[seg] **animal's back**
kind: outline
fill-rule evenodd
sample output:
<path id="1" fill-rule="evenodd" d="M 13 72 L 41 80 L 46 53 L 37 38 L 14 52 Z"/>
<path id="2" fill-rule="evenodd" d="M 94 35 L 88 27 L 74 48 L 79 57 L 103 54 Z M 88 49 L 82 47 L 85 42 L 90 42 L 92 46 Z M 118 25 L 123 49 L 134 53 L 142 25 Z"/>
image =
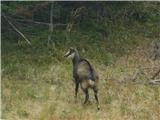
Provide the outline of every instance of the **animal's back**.
<path id="1" fill-rule="evenodd" d="M 83 80 L 84 79 L 89 79 L 94 80 L 98 79 L 98 76 L 94 69 L 87 60 L 83 59 L 82 59 L 77 66 L 77 73 L 79 77 L 79 79 Z"/>

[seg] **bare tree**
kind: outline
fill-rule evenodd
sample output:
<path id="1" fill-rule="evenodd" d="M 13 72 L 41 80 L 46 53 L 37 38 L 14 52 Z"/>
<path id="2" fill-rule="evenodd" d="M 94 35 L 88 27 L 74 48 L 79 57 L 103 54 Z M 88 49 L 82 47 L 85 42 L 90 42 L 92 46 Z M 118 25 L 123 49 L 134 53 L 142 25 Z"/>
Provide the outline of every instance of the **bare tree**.
<path id="1" fill-rule="evenodd" d="M 48 47 L 50 44 L 52 39 L 53 39 L 52 35 L 53 37 L 52 33 L 53 35 L 53 12 L 54 2 L 52 0 L 51 4 L 50 13 L 50 23 L 49 28 L 48 41 Z M 53 43 L 55 47 L 55 43 L 53 41 Z"/>
<path id="2" fill-rule="evenodd" d="M 82 7 L 77 8 L 72 10 L 70 14 L 69 21 L 66 27 L 66 37 L 68 40 L 68 34 L 70 38 L 71 32 L 72 30 L 76 20 L 80 15 L 80 13 L 85 7 L 82 6 Z"/>

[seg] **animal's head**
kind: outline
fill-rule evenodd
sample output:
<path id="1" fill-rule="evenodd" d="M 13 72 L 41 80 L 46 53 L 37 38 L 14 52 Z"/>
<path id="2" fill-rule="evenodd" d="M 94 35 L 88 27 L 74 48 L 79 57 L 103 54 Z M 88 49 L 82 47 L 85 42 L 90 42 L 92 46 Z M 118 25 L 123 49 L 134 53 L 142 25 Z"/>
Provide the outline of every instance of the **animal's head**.
<path id="1" fill-rule="evenodd" d="M 73 59 L 77 53 L 78 52 L 76 48 L 72 48 L 72 46 L 66 53 L 64 56 L 65 57 Z"/>

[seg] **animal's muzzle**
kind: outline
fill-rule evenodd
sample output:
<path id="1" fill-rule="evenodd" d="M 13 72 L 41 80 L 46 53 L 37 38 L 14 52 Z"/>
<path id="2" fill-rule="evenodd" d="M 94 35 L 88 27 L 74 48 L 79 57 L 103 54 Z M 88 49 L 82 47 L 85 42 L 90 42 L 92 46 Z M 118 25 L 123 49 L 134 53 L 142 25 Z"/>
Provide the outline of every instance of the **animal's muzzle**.
<path id="1" fill-rule="evenodd" d="M 70 52 L 67 52 L 64 56 L 64 57 L 68 57 L 70 54 Z"/>

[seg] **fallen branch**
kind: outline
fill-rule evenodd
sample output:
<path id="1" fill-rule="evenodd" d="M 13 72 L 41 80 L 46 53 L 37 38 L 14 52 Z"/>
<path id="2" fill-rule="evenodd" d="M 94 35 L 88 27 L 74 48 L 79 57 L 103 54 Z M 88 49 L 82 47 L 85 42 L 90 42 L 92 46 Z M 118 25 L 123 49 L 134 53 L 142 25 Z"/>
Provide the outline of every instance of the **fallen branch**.
<path id="1" fill-rule="evenodd" d="M 160 68 L 160 67 L 158 66 L 154 67 L 151 67 L 153 68 L 147 67 L 140 67 L 136 68 L 136 69 L 133 75 L 130 79 L 130 80 L 135 81 L 136 81 L 136 80 L 138 76 L 138 75 L 143 74 L 144 74 L 147 79 L 149 80 L 150 78 L 146 76 L 148 75 L 143 71 L 146 69 L 151 69 Z M 155 79 L 156 76 L 160 73 L 160 69 L 153 75 L 153 77 L 151 79 Z"/>
<path id="2" fill-rule="evenodd" d="M 154 79 L 160 72 L 160 68 L 153 76 L 151 79 Z"/>
<path id="3" fill-rule="evenodd" d="M 153 67 L 141 67 L 141 70 L 149 69 L 153 69 L 160 68 L 160 66 L 155 66 Z"/>
<path id="4" fill-rule="evenodd" d="M 31 42 L 25 37 L 23 33 L 18 30 L 8 19 L 5 14 L 2 14 L 2 15 L 6 20 L 9 24 L 9 26 L 10 24 L 12 28 L 18 33 L 26 40 L 29 45 L 31 45 Z"/>
<path id="5" fill-rule="evenodd" d="M 134 74 L 132 78 L 130 79 L 133 81 L 135 81 L 140 73 L 141 71 L 141 69 L 137 69 Z"/>
<path id="6" fill-rule="evenodd" d="M 158 80 L 151 80 L 150 79 L 149 84 L 160 84 L 160 79 Z"/>

